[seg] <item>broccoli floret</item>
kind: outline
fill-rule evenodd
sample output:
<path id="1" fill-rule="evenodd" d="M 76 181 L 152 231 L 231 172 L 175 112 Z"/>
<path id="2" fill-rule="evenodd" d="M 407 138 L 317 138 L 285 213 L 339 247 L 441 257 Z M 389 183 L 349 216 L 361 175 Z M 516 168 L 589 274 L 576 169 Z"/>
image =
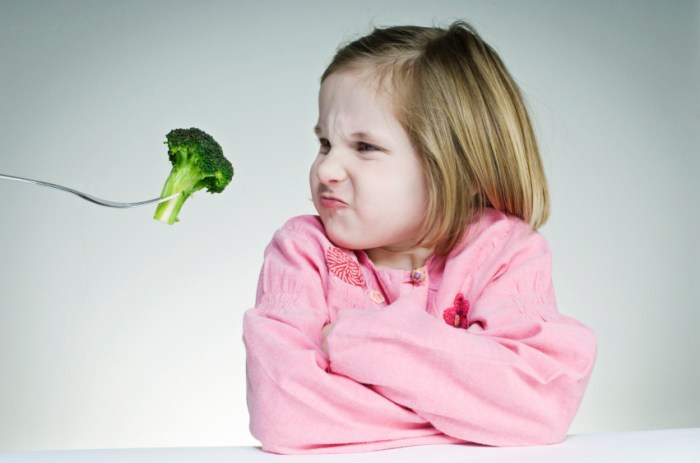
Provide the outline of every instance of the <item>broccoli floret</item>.
<path id="1" fill-rule="evenodd" d="M 224 156 L 221 146 L 209 135 L 197 128 L 188 129 L 174 129 L 167 134 L 168 155 L 173 167 L 161 193 L 161 199 L 180 192 L 177 197 L 158 205 L 154 217 L 155 219 L 168 224 L 172 224 L 178 220 L 178 214 L 185 201 L 196 191 L 204 188 L 211 193 L 221 193 L 231 181 L 234 174 L 233 166 Z"/>

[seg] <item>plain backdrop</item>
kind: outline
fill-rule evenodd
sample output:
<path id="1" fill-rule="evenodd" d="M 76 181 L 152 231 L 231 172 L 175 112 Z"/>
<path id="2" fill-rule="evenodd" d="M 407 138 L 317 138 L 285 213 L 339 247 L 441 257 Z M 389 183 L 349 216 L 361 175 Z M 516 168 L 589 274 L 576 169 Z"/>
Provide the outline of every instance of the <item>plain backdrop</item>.
<path id="1" fill-rule="evenodd" d="M 306 174 L 318 147 L 312 129 L 316 121 L 318 80 L 338 45 L 380 26 L 401 24 L 444 25 L 456 19 L 468 20 L 496 48 L 525 93 L 539 137 L 553 200 L 552 218 L 542 230 L 553 250 L 555 283 L 560 310 L 592 327 L 599 339 L 598 359 L 590 387 L 570 432 L 579 433 L 700 426 L 700 280 L 699 162 L 700 140 L 699 1 L 330 1 L 0 1 L 0 172 L 58 183 L 117 201 L 138 201 L 158 196 L 170 169 L 163 138 L 170 129 L 196 126 L 214 135 L 237 170 L 233 182 L 222 195 L 196 194 L 183 207 L 179 223 L 169 227 L 152 219 L 153 209 L 116 210 L 99 207 L 59 191 L 0 180 L 0 450 L 124 447 L 252 445 L 245 399 L 245 354 L 241 336 L 242 313 L 253 304 L 262 253 L 274 230 L 293 214 L 312 213 Z"/>

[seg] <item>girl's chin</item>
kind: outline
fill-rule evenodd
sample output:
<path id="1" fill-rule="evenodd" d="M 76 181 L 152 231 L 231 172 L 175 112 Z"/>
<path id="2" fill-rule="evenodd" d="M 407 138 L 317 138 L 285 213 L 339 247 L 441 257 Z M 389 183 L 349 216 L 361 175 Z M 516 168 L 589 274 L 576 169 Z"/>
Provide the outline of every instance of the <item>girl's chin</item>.
<path id="1" fill-rule="evenodd" d="M 364 248 L 360 242 L 349 237 L 341 233 L 334 233 L 333 230 L 326 227 L 326 233 L 329 239 L 335 246 L 346 249 L 351 250 L 360 250 Z"/>
<path id="2" fill-rule="evenodd" d="M 330 240 L 335 246 L 350 250 L 364 250 L 374 247 L 381 246 L 365 232 L 357 230 L 367 230 L 356 222 L 348 221 L 347 215 L 343 220 L 339 220 L 339 217 L 327 214 L 320 214 L 321 222 L 323 223 L 326 234 Z"/>

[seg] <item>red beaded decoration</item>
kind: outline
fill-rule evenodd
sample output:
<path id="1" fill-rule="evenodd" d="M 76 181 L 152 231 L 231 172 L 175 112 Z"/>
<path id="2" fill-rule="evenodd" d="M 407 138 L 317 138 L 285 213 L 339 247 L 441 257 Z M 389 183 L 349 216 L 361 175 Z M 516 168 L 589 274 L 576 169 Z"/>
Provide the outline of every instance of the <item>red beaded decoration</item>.
<path id="1" fill-rule="evenodd" d="M 346 251 L 336 247 L 329 247 L 326 251 L 326 259 L 330 273 L 346 283 L 361 287 L 365 286 L 365 281 L 364 276 L 356 260 Z"/>
<path id="2" fill-rule="evenodd" d="M 464 297 L 463 293 L 458 293 L 454 300 L 453 307 L 446 309 L 443 313 L 443 317 L 446 323 L 457 328 L 468 328 L 468 321 L 467 317 L 470 306 L 469 302 Z"/>

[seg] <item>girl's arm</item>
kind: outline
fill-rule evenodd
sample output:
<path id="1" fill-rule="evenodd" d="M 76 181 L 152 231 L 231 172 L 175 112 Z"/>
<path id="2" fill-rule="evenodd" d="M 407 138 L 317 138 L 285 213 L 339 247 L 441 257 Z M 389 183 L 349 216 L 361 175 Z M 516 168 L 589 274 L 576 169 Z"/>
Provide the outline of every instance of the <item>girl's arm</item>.
<path id="1" fill-rule="evenodd" d="M 471 306 L 468 313 L 469 329 L 451 327 L 443 319 L 429 314 L 409 297 L 401 297 L 388 307 L 378 310 L 347 309 L 341 312 L 327 340 L 332 371 L 373 386 L 382 395 L 411 409 L 446 434 L 466 441 L 495 446 L 545 444 L 562 441 L 581 400 L 591 372 L 595 355 L 595 338 L 586 327 L 557 313 L 551 284 L 549 250 L 541 235 L 532 234 L 517 245 L 507 244 L 491 267 L 485 264 L 473 274 L 459 276 L 463 282 L 450 281 L 451 275 L 445 274 L 442 287 L 453 287 L 455 295 L 462 293 Z M 481 291 L 473 283 L 485 270 L 492 273 Z"/>
<path id="2" fill-rule="evenodd" d="M 268 248 L 260 280 L 256 307 L 246 312 L 244 319 L 244 337 L 247 353 L 248 402 L 251 432 L 262 444 L 264 450 L 279 453 L 321 453 L 370 450 L 433 442 L 449 442 L 450 438 L 437 431 L 428 422 L 411 411 L 389 400 L 370 388 L 342 375 L 327 371 L 328 359 L 321 351 L 321 330 L 328 320 L 325 298 L 319 271 L 322 257 L 317 257 L 315 237 L 288 228 L 278 232 Z"/>

